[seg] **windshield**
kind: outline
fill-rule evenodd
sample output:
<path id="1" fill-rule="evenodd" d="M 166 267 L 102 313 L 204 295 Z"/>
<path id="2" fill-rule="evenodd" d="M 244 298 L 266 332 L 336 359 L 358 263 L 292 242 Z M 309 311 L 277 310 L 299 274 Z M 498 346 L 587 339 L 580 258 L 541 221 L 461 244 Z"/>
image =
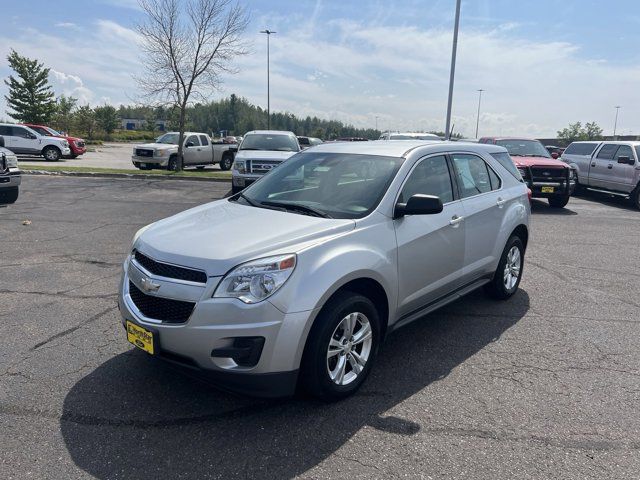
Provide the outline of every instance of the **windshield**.
<path id="1" fill-rule="evenodd" d="M 300 149 L 296 138 L 292 135 L 272 134 L 252 134 L 245 136 L 239 149 L 240 150 L 255 150 L 278 151 L 298 152 Z"/>
<path id="2" fill-rule="evenodd" d="M 552 158 L 551 156 L 544 146 L 538 140 L 522 140 L 513 139 L 509 140 L 497 140 L 496 144 L 500 146 L 505 147 L 511 156 L 526 156 Z"/>
<path id="3" fill-rule="evenodd" d="M 177 145 L 178 143 L 179 138 L 179 134 L 177 133 L 168 133 L 159 137 L 156 141 L 156 143 L 168 144 Z"/>
<path id="4" fill-rule="evenodd" d="M 61 136 L 61 134 L 53 129 L 49 127 L 48 127 L 32 126 L 34 127 L 29 127 L 34 130 L 40 134 L 46 136 Z"/>
<path id="5" fill-rule="evenodd" d="M 379 203 L 402 163 L 404 159 L 392 157 L 333 153 L 301 153 L 292 157 L 257 182 L 246 189 L 237 201 L 245 204 L 261 207 L 289 210 L 295 213 L 345 219 L 362 218 L 374 210 Z"/>

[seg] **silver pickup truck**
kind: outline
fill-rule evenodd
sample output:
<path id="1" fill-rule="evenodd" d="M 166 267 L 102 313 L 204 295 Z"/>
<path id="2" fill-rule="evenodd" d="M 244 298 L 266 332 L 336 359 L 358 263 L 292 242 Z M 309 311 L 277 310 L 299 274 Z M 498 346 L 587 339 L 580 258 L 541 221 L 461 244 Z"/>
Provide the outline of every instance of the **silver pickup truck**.
<path id="1" fill-rule="evenodd" d="M 21 173 L 18 166 L 17 156 L 10 150 L 4 148 L 5 142 L 4 137 L 0 135 L 0 204 L 8 204 L 15 203 L 19 195 L 19 186 L 21 182 Z"/>
<path id="2" fill-rule="evenodd" d="M 591 141 L 581 141 L 570 144 L 562 155 L 561 160 L 575 168 L 577 175 L 577 187 L 598 191 L 630 198 L 636 207 L 640 210 L 640 141 L 607 141 L 603 142 Z"/>
<path id="3" fill-rule="evenodd" d="M 219 164 L 222 170 L 229 170 L 233 164 L 235 151 L 237 144 L 214 142 L 207 134 L 198 132 L 185 132 L 183 147 L 183 166 L 202 169 L 207 165 Z M 136 145 L 133 150 L 132 162 L 136 168 L 143 170 L 149 170 L 153 168 L 166 168 L 174 171 L 178 158 L 178 150 L 179 132 L 169 132 L 159 137 L 154 143 Z"/>

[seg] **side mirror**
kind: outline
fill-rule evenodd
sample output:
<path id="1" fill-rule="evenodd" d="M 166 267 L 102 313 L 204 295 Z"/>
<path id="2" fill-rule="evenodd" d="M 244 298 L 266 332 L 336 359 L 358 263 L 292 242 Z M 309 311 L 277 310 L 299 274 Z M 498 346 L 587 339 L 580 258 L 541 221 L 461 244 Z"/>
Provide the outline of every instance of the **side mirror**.
<path id="1" fill-rule="evenodd" d="M 238 146 L 233 146 L 229 148 L 230 153 L 231 152 L 235 152 L 234 153 L 238 152 Z"/>
<path id="2" fill-rule="evenodd" d="M 417 194 L 410 197 L 406 204 L 404 203 L 398 203 L 395 208 L 394 213 L 394 218 L 399 218 L 408 215 L 427 215 L 439 213 L 443 211 L 443 204 L 439 197 L 431 195 Z"/>
<path id="3" fill-rule="evenodd" d="M 551 152 L 551 156 L 553 159 L 557 159 L 559 158 L 559 154 L 557 152 L 553 152 L 552 154 Z"/>
<path id="4" fill-rule="evenodd" d="M 3 136 L 0 136 L 0 147 L 5 147 L 5 141 Z"/>
<path id="5" fill-rule="evenodd" d="M 628 156 L 619 156 L 617 162 L 617 163 L 622 164 L 634 165 L 636 160 Z"/>
<path id="6" fill-rule="evenodd" d="M 187 148 L 195 146 L 195 144 L 194 143 L 190 141 L 191 142 L 187 142 L 185 145 Z"/>

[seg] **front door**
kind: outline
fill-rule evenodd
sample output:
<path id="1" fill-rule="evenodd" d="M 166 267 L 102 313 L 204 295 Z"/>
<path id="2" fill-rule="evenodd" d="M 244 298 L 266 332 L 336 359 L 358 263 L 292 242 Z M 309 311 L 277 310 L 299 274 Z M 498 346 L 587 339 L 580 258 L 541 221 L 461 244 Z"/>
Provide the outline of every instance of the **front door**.
<path id="1" fill-rule="evenodd" d="M 407 215 L 394 221 L 397 238 L 399 311 L 401 317 L 416 312 L 456 289 L 459 285 L 463 264 L 465 237 L 464 211 L 460 200 L 455 197 L 449 163 L 444 155 L 423 158 L 418 161 L 407 178 L 399 194 L 398 202 L 406 202 L 412 195 L 419 194 L 437 195 L 442 200 L 444 207 L 442 213 L 430 215 Z"/>
<path id="2" fill-rule="evenodd" d="M 615 190 L 612 175 L 614 158 L 619 147 L 619 144 L 611 144 L 605 143 L 591 160 L 589 172 L 589 186 L 611 190 Z"/>
<path id="3" fill-rule="evenodd" d="M 633 182 L 636 165 L 630 165 L 627 163 L 618 163 L 618 159 L 621 157 L 630 157 L 628 158 L 635 161 L 634 151 L 629 145 L 621 145 L 618 149 L 613 159 L 612 167 L 610 170 L 612 189 L 623 192 L 630 192 L 635 188 L 635 184 Z"/>
<path id="4" fill-rule="evenodd" d="M 197 135 L 189 135 L 185 141 L 183 152 L 184 164 L 185 166 L 190 165 L 196 165 L 200 163 L 200 152 L 202 149 L 200 142 Z"/>
<path id="5" fill-rule="evenodd" d="M 11 139 L 10 146 L 6 147 L 8 148 L 16 153 L 31 154 L 39 154 L 41 149 L 39 140 L 30 131 L 23 127 L 17 126 L 11 126 Z"/>

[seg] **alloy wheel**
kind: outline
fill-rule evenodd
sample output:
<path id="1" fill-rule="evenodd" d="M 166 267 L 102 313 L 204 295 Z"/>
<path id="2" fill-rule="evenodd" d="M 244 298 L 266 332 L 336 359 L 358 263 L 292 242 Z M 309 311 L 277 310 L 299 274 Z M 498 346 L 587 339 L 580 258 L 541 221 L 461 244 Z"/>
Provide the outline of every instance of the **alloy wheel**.
<path id="1" fill-rule="evenodd" d="M 505 289 L 510 292 L 516 285 L 521 272 L 522 260 L 520 249 L 515 245 L 508 251 L 503 277 Z"/>
<path id="2" fill-rule="evenodd" d="M 336 385 L 346 385 L 354 381 L 364 369 L 371 354 L 372 343 L 372 330 L 370 322 L 365 314 L 358 312 L 354 312 L 345 316 L 337 325 L 331 337 L 327 351 L 327 370 L 330 378 Z"/>

